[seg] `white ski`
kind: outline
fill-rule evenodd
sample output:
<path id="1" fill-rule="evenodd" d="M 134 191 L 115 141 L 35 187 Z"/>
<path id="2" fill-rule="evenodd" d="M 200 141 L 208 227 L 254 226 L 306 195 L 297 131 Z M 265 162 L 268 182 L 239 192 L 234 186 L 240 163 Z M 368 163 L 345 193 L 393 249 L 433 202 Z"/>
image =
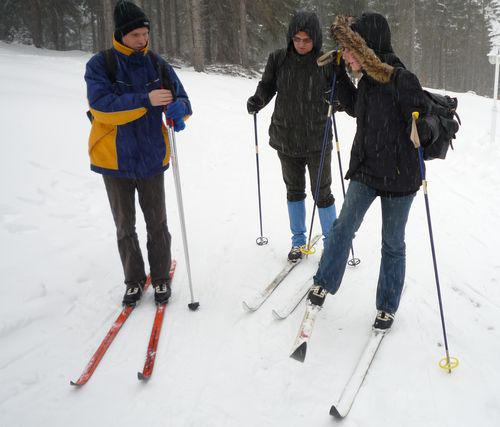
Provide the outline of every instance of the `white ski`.
<path id="1" fill-rule="evenodd" d="M 290 272 L 290 271 L 302 261 L 300 259 L 295 262 L 288 261 L 285 267 L 281 271 L 264 290 L 260 292 L 252 298 L 249 302 L 245 301 L 242 302 L 244 308 L 249 311 L 255 311 L 265 302 L 278 286 Z"/>
<path id="2" fill-rule="evenodd" d="M 313 329 L 315 320 L 317 315 L 321 309 L 319 306 L 312 304 L 309 301 L 306 305 L 306 309 L 304 317 L 300 326 L 299 331 L 292 350 L 290 357 L 300 362 L 304 362 L 306 355 L 307 349 L 307 345 Z"/>
<path id="3" fill-rule="evenodd" d="M 312 276 L 303 283 L 296 293 L 291 296 L 286 303 L 282 305 L 279 309 L 273 309 L 272 313 L 276 320 L 281 320 L 286 319 L 298 306 L 307 294 L 312 286 Z"/>
<path id="4" fill-rule="evenodd" d="M 271 282 L 265 289 L 261 291 L 256 295 L 249 301 L 243 301 L 242 303 L 244 308 L 249 311 L 255 311 L 261 307 L 264 302 L 265 302 L 278 286 L 287 276 L 292 270 L 296 266 L 304 260 L 300 259 L 295 262 L 286 261 L 288 262 L 285 266 Z M 321 237 L 321 235 L 317 235 L 312 238 L 311 244 L 312 248 L 316 244 Z"/>
<path id="5" fill-rule="evenodd" d="M 336 418 L 341 419 L 347 416 L 351 408 L 365 378 L 382 340 L 387 332 L 372 330 L 370 337 L 364 349 L 360 359 L 356 367 L 344 389 L 337 404 L 331 405 L 330 414 Z"/>

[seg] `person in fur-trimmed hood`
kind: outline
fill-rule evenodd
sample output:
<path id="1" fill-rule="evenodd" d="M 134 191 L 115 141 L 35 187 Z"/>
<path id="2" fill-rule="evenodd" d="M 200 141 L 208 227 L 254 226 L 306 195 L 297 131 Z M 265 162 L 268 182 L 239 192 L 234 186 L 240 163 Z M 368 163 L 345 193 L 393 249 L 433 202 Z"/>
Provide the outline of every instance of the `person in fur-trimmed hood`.
<path id="1" fill-rule="evenodd" d="M 411 115 L 413 111 L 421 111 L 425 108 L 424 93 L 416 76 L 407 70 L 393 51 L 389 25 L 382 15 L 375 13 L 365 13 L 356 19 L 338 16 L 331 27 L 331 33 L 341 47 L 343 61 L 334 65 L 338 80 L 336 89 L 338 101 L 347 113 L 356 118 L 357 128 L 351 152 L 350 164 L 346 177 L 350 182 L 339 218 L 335 222 L 325 243 L 324 252 L 308 298 L 311 303 L 321 306 L 327 294 L 335 294 L 341 283 L 353 238 L 362 223 L 365 213 L 376 198 L 380 196 L 382 215 L 382 248 L 376 300 L 377 315 L 373 327 L 379 330 L 388 330 L 392 325 L 399 303 L 405 276 L 405 229 L 412 201 L 421 184 L 417 151 L 410 140 Z M 346 68 L 360 78 L 356 89 L 346 72 Z"/>
<path id="2" fill-rule="evenodd" d="M 276 101 L 269 131 L 271 147 L 277 150 L 287 191 L 287 203 L 292 239 L 288 260 L 294 263 L 303 256 L 299 248 L 306 243 L 306 210 L 305 206 L 306 190 L 306 165 L 309 172 L 312 192 L 314 196 L 320 162 L 325 122 L 327 118 L 328 106 L 325 99 L 333 77 L 332 68 L 318 68 L 316 61 L 322 53 L 322 34 L 318 17 L 313 12 L 299 11 L 292 17 L 287 34 L 287 47 L 276 51 L 270 54 L 261 80 L 254 95 L 248 99 L 247 106 L 249 114 L 256 114 L 269 103 L 276 93 Z M 326 153 L 321 178 L 317 204 L 323 235 L 326 237 L 336 216 L 334 200 L 331 190 L 331 170 L 332 130 L 328 129 Z"/>

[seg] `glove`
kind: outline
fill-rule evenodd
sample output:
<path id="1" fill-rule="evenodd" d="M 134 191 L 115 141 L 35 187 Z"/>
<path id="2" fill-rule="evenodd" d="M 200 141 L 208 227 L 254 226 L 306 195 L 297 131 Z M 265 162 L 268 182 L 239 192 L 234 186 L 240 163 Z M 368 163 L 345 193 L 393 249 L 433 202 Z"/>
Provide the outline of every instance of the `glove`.
<path id="1" fill-rule="evenodd" d="M 181 118 L 179 119 L 174 121 L 174 130 L 175 132 L 179 132 L 185 129 L 185 123 L 183 119 Z"/>
<path id="2" fill-rule="evenodd" d="M 254 114 L 259 112 L 264 106 L 264 101 L 257 95 L 253 95 L 248 99 L 247 104 L 247 110 L 249 114 Z"/>
<path id="3" fill-rule="evenodd" d="M 177 121 L 182 120 L 187 113 L 187 109 L 185 103 L 179 100 L 178 100 L 171 103 L 167 106 L 166 113 L 166 118 L 174 120 L 177 124 Z"/>
<path id="4" fill-rule="evenodd" d="M 347 75 L 344 58 L 343 60 L 342 56 L 338 64 L 336 58 L 333 62 L 333 72 L 337 75 L 337 79 L 339 79 L 344 76 L 348 76 Z"/>

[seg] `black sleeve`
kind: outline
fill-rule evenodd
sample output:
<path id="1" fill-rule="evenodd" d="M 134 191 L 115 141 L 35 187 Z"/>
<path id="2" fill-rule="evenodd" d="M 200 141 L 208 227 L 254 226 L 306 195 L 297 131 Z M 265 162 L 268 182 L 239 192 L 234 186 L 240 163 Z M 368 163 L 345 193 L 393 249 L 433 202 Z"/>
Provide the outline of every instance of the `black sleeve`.
<path id="1" fill-rule="evenodd" d="M 255 95 L 259 96 L 264 102 L 264 105 L 267 105 L 276 93 L 277 90 L 276 83 L 277 61 L 276 54 L 271 53 L 268 58 L 268 60 L 264 72 L 256 90 Z"/>
<path id="2" fill-rule="evenodd" d="M 426 111 L 425 95 L 419 81 L 415 75 L 409 71 L 403 69 L 395 73 L 396 94 L 397 93 L 399 103 L 405 122 L 410 123 L 413 111 L 417 111 L 421 114 Z"/>
<path id="3" fill-rule="evenodd" d="M 337 76 L 336 90 L 335 91 L 334 102 L 339 103 L 341 108 L 338 110 L 344 111 L 351 116 L 355 118 L 355 106 L 357 95 L 357 89 L 354 85 L 351 80 L 348 76 L 344 69 L 342 69 Z"/>
<path id="4" fill-rule="evenodd" d="M 345 70 L 345 66 L 342 60 L 340 67 L 331 62 L 325 65 L 321 66 L 329 88 L 327 94 L 329 96 L 335 73 L 337 73 L 337 81 L 333 100 L 334 110 L 340 112 L 345 112 L 355 118 L 354 109 L 356 100 L 357 90 Z"/>

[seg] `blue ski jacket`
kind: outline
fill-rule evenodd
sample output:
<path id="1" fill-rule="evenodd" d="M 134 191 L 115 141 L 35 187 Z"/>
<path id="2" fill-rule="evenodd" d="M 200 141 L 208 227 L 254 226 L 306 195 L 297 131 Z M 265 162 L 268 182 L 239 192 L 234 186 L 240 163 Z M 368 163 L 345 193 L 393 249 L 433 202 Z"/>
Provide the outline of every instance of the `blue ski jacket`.
<path id="1" fill-rule="evenodd" d="M 150 103 L 148 94 L 153 90 L 161 88 L 161 80 L 147 47 L 138 53 L 113 39 L 113 46 L 116 59 L 116 81 L 112 82 L 107 74 L 104 53 L 98 53 L 89 60 L 86 66 L 85 80 L 87 85 L 87 95 L 91 113 L 93 117 L 92 126 L 89 138 L 89 153 L 91 164 L 91 170 L 98 173 L 126 178 L 141 179 L 154 176 L 166 170 L 169 166 L 170 150 L 167 130 L 162 120 L 163 107 L 153 107 Z M 176 99 L 184 103 L 186 108 L 186 120 L 192 113 L 190 102 L 182 84 L 171 66 L 158 56 L 158 63 L 165 68 L 175 91 Z"/>

